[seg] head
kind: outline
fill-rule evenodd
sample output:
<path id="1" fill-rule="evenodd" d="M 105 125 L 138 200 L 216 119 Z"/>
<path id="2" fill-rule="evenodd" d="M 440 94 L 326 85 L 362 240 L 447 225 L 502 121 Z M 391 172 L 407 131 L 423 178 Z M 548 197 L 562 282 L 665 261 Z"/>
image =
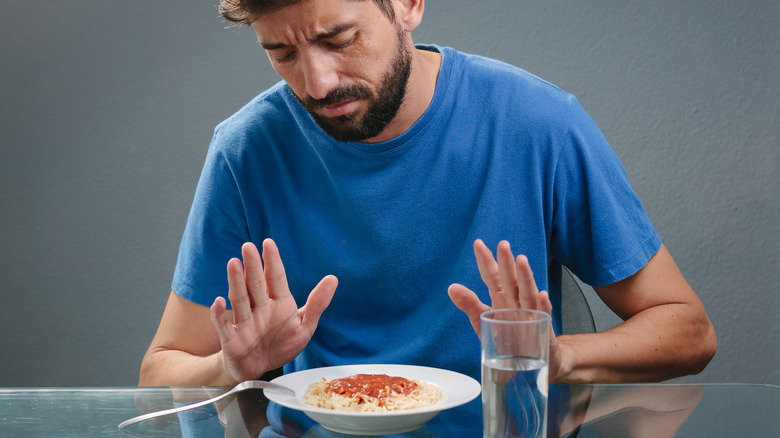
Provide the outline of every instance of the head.
<path id="1" fill-rule="evenodd" d="M 221 0 L 220 6 L 223 15 L 234 21 L 250 25 L 257 33 L 259 42 L 266 51 L 273 67 L 288 84 L 297 98 L 326 132 L 340 141 L 370 141 L 383 132 L 396 116 L 403 105 L 412 66 L 411 40 L 407 34 L 408 26 L 398 20 L 393 0 L 348 0 L 334 1 L 304 0 Z M 345 4 L 354 3 L 354 7 L 345 8 Z M 236 6 L 228 11 L 227 3 Z"/>

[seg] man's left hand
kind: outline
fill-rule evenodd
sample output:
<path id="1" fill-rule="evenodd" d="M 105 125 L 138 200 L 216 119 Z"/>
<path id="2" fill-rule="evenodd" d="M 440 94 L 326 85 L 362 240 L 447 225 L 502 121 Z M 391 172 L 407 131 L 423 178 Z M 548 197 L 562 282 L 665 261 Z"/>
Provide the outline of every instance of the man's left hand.
<path id="1" fill-rule="evenodd" d="M 538 310 L 551 314 L 552 306 L 547 291 L 538 291 L 527 257 L 519 254 L 515 259 L 508 241 L 501 241 L 498 245 L 496 259 L 482 240 L 476 240 L 474 244 L 474 251 L 481 277 L 488 289 L 492 302 L 492 306 L 482 303 L 476 293 L 461 284 L 452 284 L 448 290 L 448 294 L 455 305 L 467 315 L 476 333 L 480 336 L 480 315 L 488 310 L 518 308 Z M 561 365 L 561 356 L 559 344 L 551 326 L 549 366 L 549 373 L 551 377 L 556 376 Z"/>

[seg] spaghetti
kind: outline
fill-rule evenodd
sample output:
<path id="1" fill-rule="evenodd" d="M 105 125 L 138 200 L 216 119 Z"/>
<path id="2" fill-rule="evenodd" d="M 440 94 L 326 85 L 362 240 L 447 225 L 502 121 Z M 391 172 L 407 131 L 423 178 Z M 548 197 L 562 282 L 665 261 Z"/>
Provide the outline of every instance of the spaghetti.
<path id="1" fill-rule="evenodd" d="M 382 374 L 358 374 L 329 381 L 323 378 L 319 381 L 311 384 L 304 393 L 303 401 L 307 404 L 323 408 L 344 411 L 371 412 L 405 410 L 431 406 L 441 401 L 442 397 L 441 391 L 435 386 L 430 383 Z"/>

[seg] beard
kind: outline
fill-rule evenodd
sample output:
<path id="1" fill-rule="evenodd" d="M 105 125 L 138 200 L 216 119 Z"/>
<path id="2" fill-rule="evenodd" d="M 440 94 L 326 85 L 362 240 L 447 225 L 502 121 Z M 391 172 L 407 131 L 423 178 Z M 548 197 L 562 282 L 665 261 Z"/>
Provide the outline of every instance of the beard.
<path id="1" fill-rule="evenodd" d="M 375 137 L 380 134 L 396 115 L 405 97 L 407 84 L 411 68 L 411 51 L 404 43 L 404 35 L 399 25 L 398 29 L 395 53 L 388 67 L 381 77 L 375 95 L 369 87 L 361 85 L 352 85 L 334 89 L 324 99 L 314 99 L 309 96 L 298 99 L 312 116 L 321 129 L 338 141 L 362 141 Z M 335 117 L 326 117 L 318 114 L 315 110 L 324 106 L 336 104 L 355 99 L 364 99 L 370 103 L 364 113 L 356 112 Z"/>

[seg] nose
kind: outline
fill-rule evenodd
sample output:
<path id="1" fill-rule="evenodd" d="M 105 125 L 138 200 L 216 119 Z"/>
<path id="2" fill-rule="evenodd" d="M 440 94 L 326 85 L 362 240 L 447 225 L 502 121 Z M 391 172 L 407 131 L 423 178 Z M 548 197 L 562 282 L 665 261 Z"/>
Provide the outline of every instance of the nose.
<path id="1" fill-rule="evenodd" d="M 322 99 L 338 85 L 339 79 L 335 61 L 332 57 L 318 51 L 312 51 L 305 56 L 303 62 L 303 73 L 306 91 L 313 99 Z"/>

